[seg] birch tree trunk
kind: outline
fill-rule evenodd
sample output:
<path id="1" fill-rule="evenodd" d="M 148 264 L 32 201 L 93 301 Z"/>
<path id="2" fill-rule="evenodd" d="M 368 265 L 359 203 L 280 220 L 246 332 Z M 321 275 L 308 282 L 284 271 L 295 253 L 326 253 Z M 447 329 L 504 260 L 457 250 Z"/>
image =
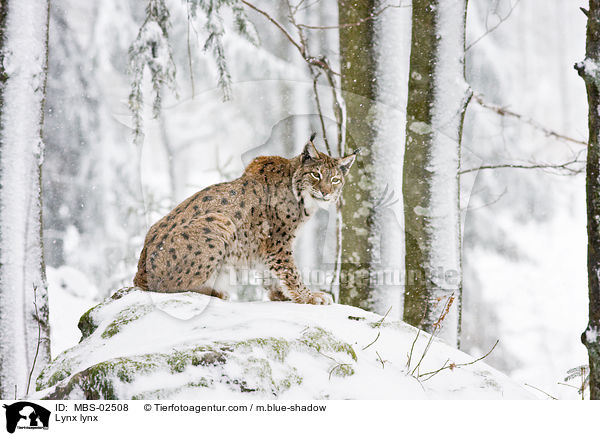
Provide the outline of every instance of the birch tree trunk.
<path id="1" fill-rule="evenodd" d="M 600 400 L 600 148 L 600 4 L 600 0 L 589 0 L 585 61 L 575 64 L 578 72 L 585 82 L 589 104 L 588 117 L 589 135 L 587 155 L 586 180 L 587 224 L 588 240 L 588 281 L 589 303 L 589 321 L 586 329 L 581 336 L 581 340 L 588 350 L 590 371 L 590 399 Z"/>
<path id="2" fill-rule="evenodd" d="M 41 132 L 47 68 L 48 0 L 0 0 L 0 79 L 1 83 L 0 112 L 0 396 L 6 399 L 25 396 L 31 379 L 30 393 L 35 389 L 35 379 L 50 355 L 47 292 L 44 268 L 41 234 L 41 166 L 43 151 Z"/>
<path id="3" fill-rule="evenodd" d="M 464 57 L 466 0 L 412 0 L 412 32 L 407 113 L 406 139 L 403 174 L 403 188 L 405 231 L 405 282 L 404 321 L 430 332 L 441 329 L 440 336 L 452 344 L 458 344 L 460 328 L 460 306 L 462 285 L 459 186 L 460 146 L 463 120 L 470 93 L 464 79 Z M 437 322 L 451 303 L 442 323 Z"/>
<path id="4" fill-rule="evenodd" d="M 341 257 L 339 303 L 373 310 L 373 287 L 369 279 L 372 266 L 373 243 L 377 240 L 373 207 L 373 188 L 374 174 L 373 157 L 375 136 L 374 117 L 376 90 L 375 34 L 372 19 L 367 19 L 375 13 L 375 0 L 356 1 L 339 0 L 339 35 L 342 94 L 346 105 L 346 151 L 361 148 L 361 153 L 352 170 L 346 177 L 347 181 L 343 191 Z"/>

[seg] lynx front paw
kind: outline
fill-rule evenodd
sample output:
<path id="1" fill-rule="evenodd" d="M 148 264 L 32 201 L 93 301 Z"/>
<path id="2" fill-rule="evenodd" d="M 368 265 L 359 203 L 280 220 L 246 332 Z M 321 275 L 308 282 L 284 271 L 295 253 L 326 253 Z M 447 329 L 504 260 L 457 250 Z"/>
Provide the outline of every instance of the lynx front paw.
<path id="1" fill-rule="evenodd" d="M 328 305 L 333 304 L 333 299 L 331 295 L 327 293 L 323 292 L 315 291 L 311 291 L 308 295 L 306 301 L 307 304 L 322 305 Z"/>

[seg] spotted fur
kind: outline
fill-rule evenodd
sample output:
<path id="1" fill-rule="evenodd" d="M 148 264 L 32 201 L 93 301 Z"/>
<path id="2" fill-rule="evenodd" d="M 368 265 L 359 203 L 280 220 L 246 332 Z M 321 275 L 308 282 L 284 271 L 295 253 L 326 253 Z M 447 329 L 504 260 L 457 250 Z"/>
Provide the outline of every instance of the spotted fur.
<path id="1" fill-rule="evenodd" d="M 227 299 L 226 293 L 213 288 L 218 271 L 225 265 L 251 267 L 258 264 L 265 264 L 275 279 L 269 291 L 270 300 L 290 300 L 298 303 L 329 304 L 333 301 L 328 293 L 311 291 L 303 284 L 293 258 L 292 244 L 298 229 L 320 207 L 324 208 L 338 199 L 344 184 L 344 176 L 353 164 L 356 154 L 341 158 L 334 158 L 317 151 L 311 138 L 300 155 L 291 159 L 275 156 L 257 158 L 250 163 L 241 177 L 233 181 L 211 186 L 191 196 L 151 227 L 147 234 L 134 281 L 135 286 L 147 290 L 166 292 L 193 291 Z"/>

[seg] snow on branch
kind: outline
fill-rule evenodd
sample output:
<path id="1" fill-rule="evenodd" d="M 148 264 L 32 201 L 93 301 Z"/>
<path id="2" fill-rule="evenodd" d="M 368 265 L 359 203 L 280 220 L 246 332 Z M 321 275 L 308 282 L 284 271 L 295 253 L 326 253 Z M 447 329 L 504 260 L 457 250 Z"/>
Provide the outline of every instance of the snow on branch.
<path id="1" fill-rule="evenodd" d="M 164 84 L 168 84 L 171 88 L 175 89 L 175 76 L 176 70 L 172 55 L 172 49 L 168 40 L 169 21 L 170 13 L 164 0 L 150 0 L 146 8 L 146 18 L 139 31 L 136 39 L 129 50 L 130 62 L 130 73 L 132 77 L 131 91 L 129 98 L 129 107 L 133 114 L 134 142 L 139 145 L 143 139 L 143 121 L 142 117 L 143 111 L 143 79 L 145 67 L 149 68 L 154 91 L 154 100 L 153 107 L 154 117 L 159 115 L 162 101 L 161 92 Z"/>
<path id="2" fill-rule="evenodd" d="M 165 84 L 175 91 L 176 67 L 173 58 L 173 51 L 169 40 L 170 12 L 164 0 L 149 0 L 146 10 L 146 18 L 140 29 L 137 37 L 130 48 L 130 72 L 132 76 L 132 88 L 129 99 L 129 106 L 133 114 L 134 136 L 136 144 L 140 144 L 143 138 L 143 82 L 144 69 L 146 65 L 150 70 L 154 93 L 153 113 L 156 118 L 160 113 L 162 103 L 161 92 Z M 240 0 L 183 0 L 188 11 L 188 56 L 190 56 L 189 29 L 190 20 L 196 20 L 199 10 L 205 17 L 204 27 L 207 36 L 203 46 L 204 51 L 211 51 L 214 57 L 218 73 L 218 84 L 223 93 L 224 100 L 231 99 L 231 75 L 227 65 L 223 40 L 225 29 L 222 10 L 226 7 L 230 9 L 233 16 L 235 30 L 256 46 L 259 42 L 258 35 L 252 23 L 248 20 Z M 193 84 L 193 72 L 191 78 Z"/>

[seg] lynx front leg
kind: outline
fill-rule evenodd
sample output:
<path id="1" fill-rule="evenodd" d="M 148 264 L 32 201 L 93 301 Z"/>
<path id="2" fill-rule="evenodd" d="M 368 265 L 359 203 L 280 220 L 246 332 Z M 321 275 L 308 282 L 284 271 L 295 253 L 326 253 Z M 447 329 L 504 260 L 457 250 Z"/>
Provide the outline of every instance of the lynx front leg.
<path id="1" fill-rule="evenodd" d="M 278 283 L 274 283 L 267 287 L 268 293 L 268 298 L 272 301 L 290 301 L 290 298 L 286 297 L 286 296 L 283 292 L 280 285 Z"/>
<path id="2" fill-rule="evenodd" d="M 293 260 L 291 250 L 284 248 L 279 252 L 269 253 L 267 256 L 267 265 L 275 277 L 280 281 L 281 286 L 278 293 L 270 293 L 270 299 L 280 300 L 279 293 L 284 297 L 297 303 L 323 305 L 328 305 L 333 303 L 332 297 L 327 293 L 315 291 L 311 291 L 303 284 L 298 270 Z"/>

